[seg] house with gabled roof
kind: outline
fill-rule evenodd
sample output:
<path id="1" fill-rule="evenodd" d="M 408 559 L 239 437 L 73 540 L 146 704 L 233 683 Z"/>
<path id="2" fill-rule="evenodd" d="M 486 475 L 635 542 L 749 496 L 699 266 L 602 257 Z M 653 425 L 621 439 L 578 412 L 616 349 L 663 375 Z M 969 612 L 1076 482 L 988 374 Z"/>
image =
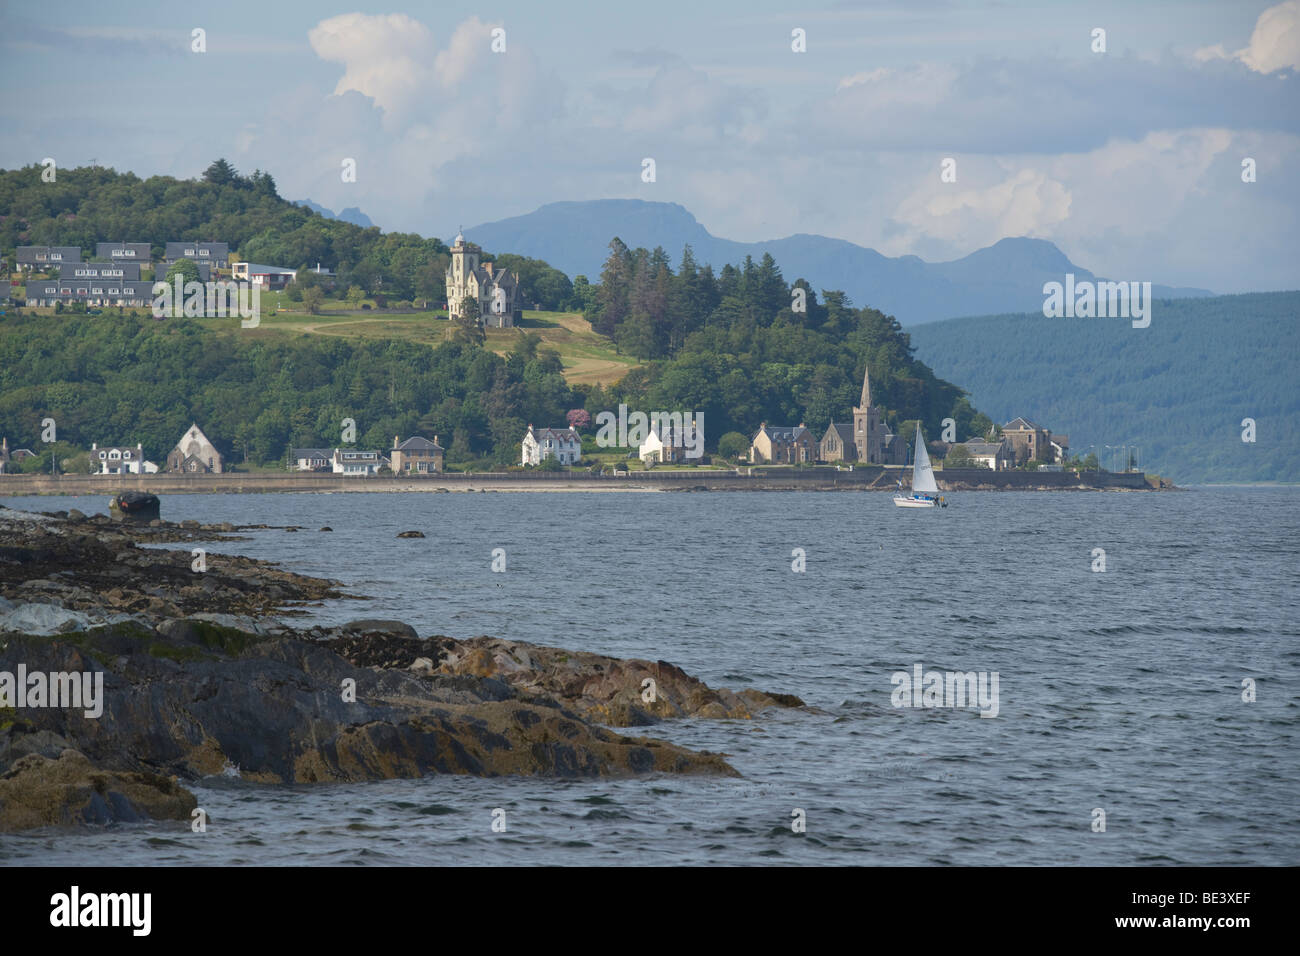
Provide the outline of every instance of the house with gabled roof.
<path id="1" fill-rule="evenodd" d="M 146 242 L 97 242 L 95 256 L 96 260 L 107 260 L 115 262 L 131 262 L 144 265 L 150 264 L 152 257 L 151 245 Z"/>
<path id="2" fill-rule="evenodd" d="M 330 471 L 333 455 L 333 450 L 328 448 L 291 448 L 289 456 L 289 470 L 306 472 L 317 471 Z"/>
<path id="3" fill-rule="evenodd" d="M 95 279 L 130 281 L 140 281 L 140 264 L 132 262 L 94 261 L 66 263 L 61 265 L 59 279 L 64 280 Z"/>
<path id="4" fill-rule="evenodd" d="M 577 463 L 581 458 L 581 438 L 574 428 L 543 428 L 536 430 L 531 423 L 521 443 L 521 465 L 539 465 L 548 458 L 555 458 L 560 464 L 569 465 Z"/>
<path id="5" fill-rule="evenodd" d="M 763 463 L 785 464 L 810 463 L 816 460 L 818 453 L 818 445 L 811 431 L 802 423 L 796 426 L 776 426 L 763 422 L 751 441 L 750 460 L 754 464 Z"/>
<path id="6" fill-rule="evenodd" d="M 150 474 L 158 472 L 158 467 L 155 463 L 144 458 L 141 443 L 134 446 L 103 446 L 93 443 L 90 455 L 93 466 L 98 468 L 98 474 Z"/>
<path id="7" fill-rule="evenodd" d="M 376 450 L 346 449 L 334 448 L 331 462 L 332 473 L 353 476 L 366 476 L 376 474 L 388 461 Z"/>
<path id="8" fill-rule="evenodd" d="M 1009 445 L 1013 452 L 1016 466 L 1030 460 L 1036 460 L 1049 463 L 1055 460 L 1050 442 L 1051 432 L 1024 417 L 1018 417 L 1002 426 L 1002 437 Z"/>
<path id="9" fill-rule="evenodd" d="M 198 263 L 207 263 L 214 268 L 225 268 L 229 255 L 229 247 L 227 242 L 180 241 L 176 242 L 167 242 L 165 246 L 164 265 L 170 266 L 180 259 L 185 258 Z"/>
<path id="10" fill-rule="evenodd" d="M 19 271 L 42 270 L 57 268 L 66 263 L 73 263 L 82 261 L 81 247 L 18 246 L 16 250 L 16 265 Z"/>
<path id="11" fill-rule="evenodd" d="M 443 471 L 445 453 L 436 434 L 432 441 L 421 436 L 413 436 L 403 441 L 399 441 L 400 436 L 394 435 L 394 445 L 389 455 L 391 471 L 395 474 L 435 474 Z"/>
<path id="12" fill-rule="evenodd" d="M 1009 470 L 1015 466 L 1014 454 L 1007 441 L 989 442 L 976 439 L 971 439 L 959 444 L 966 450 L 966 456 L 974 462 L 976 467 L 985 467 L 995 471 Z"/>

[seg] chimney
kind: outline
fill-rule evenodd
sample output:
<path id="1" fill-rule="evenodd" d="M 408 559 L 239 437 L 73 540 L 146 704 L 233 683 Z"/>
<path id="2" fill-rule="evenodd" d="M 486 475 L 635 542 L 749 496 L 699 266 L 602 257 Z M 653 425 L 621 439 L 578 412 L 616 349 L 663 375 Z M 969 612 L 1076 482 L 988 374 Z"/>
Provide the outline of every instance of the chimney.
<path id="1" fill-rule="evenodd" d="M 400 436 L 395 434 L 394 438 L 394 442 L 393 447 L 395 451 L 400 443 Z"/>
<path id="2" fill-rule="evenodd" d="M 433 439 L 435 445 L 439 445 L 439 437 L 436 433 Z"/>

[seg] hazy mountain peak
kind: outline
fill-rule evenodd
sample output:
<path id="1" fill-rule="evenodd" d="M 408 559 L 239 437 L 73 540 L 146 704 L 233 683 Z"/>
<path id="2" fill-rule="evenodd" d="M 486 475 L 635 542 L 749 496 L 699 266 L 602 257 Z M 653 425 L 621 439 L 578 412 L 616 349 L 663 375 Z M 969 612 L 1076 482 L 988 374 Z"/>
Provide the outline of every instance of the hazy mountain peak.
<path id="1" fill-rule="evenodd" d="M 951 317 L 1040 310 L 1043 302 L 1042 285 L 1072 272 L 1080 279 L 1092 278 L 1092 272 L 1075 264 L 1049 240 L 1012 236 L 957 260 L 933 264 L 910 254 L 895 259 L 845 240 L 805 233 L 759 242 L 739 242 L 715 237 L 681 204 L 630 199 L 551 202 L 528 214 L 476 226 L 466 231 L 467 236 L 490 252 L 507 252 L 542 259 L 572 276 L 583 274 L 596 281 L 615 235 L 631 248 L 662 246 L 676 263 L 686 243 L 691 245 L 697 261 L 717 269 L 771 252 L 788 282 L 805 277 L 816 290 L 840 289 L 858 306 L 871 306 L 892 315 L 905 325 Z M 1211 294 L 1206 290 L 1154 287 L 1155 296 L 1174 297 Z"/>

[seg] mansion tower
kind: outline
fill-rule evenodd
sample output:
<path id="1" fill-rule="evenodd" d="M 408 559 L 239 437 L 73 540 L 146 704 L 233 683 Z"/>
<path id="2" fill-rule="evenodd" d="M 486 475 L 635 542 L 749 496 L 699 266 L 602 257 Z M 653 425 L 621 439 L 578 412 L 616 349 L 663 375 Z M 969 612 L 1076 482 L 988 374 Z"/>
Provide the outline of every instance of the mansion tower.
<path id="1" fill-rule="evenodd" d="M 480 264 L 481 248 L 465 240 L 462 233 L 458 233 L 451 248 L 451 261 L 446 273 L 446 290 L 449 318 L 455 320 L 461 313 L 461 302 L 467 298 L 475 298 L 479 305 L 478 323 L 489 328 L 513 327 L 521 316 L 517 276 L 507 270 L 495 268 L 493 263 Z"/>

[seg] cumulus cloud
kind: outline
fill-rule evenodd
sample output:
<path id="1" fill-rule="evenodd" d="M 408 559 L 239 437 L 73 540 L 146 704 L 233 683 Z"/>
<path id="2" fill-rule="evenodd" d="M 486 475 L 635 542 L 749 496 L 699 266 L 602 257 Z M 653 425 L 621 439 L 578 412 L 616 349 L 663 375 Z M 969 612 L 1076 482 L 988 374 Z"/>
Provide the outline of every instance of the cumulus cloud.
<path id="1" fill-rule="evenodd" d="M 1284 68 L 1300 68 L 1300 0 L 1288 0 L 1264 11 L 1258 19 L 1248 47 L 1239 53 L 1240 59 L 1252 69 L 1262 73 L 1268 73 Z"/>
<path id="2" fill-rule="evenodd" d="M 1222 43 L 1196 50 L 1195 58 L 1201 62 L 1218 59 L 1236 59 L 1255 72 L 1267 74 L 1284 69 L 1300 69 L 1300 0 L 1288 0 L 1263 11 L 1257 20 L 1248 45 L 1230 55 Z"/>
<path id="3" fill-rule="evenodd" d="M 423 24 L 404 14 L 373 15 L 350 13 L 323 20 L 309 31 L 308 38 L 313 50 L 324 60 L 343 64 L 344 70 L 333 91 L 338 97 L 352 90 L 372 98 L 377 106 L 395 119 L 410 107 L 428 85 L 434 48 L 434 37 Z"/>
<path id="4" fill-rule="evenodd" d="M 506 55 L 491 53 L 491 24 L 474 17 L 432 28 L 404 16 L 345 15 L 321 21 L 308 35 L 315 54 L 343 71 L 329 96 L 306 85 L 268 105 L 267 118 L 241 130 L 239 166 L 273 168 L 286 196 L 308 196 L 333 208 L 358 205 L 386 228 L 433 232 L 524 213 L 556 200 L 634 197 L 683 203 L 717 236 L 752 240 L 805 232 L 839 237 L 892 254 L 954 259 L 1005 237 L 1027 235 L 1053 240 L 1082 265 L 1112 276 L 1145 268 L 1155 281 L 1241 289 L 1219 270 L 1222 242 L 1207 239 L 1249 219 L 1233 236 L 1239 276 L 1295 275 L 1279 251 L 1298 228 L 1285 217 L 1298 197 L 1275 171 L 1295 159 L 1300 123 L 1283 82 L 1223 57 L 1008 60 L 877 65 L 823 76 L 820 97 L 772 113 L 768 80 L 737 80 L 656 49 L 615 52 L 597 79 L 567 91 L 512 32 Z M 1271 63 L 1287 33 L 1274 25 L 1271 44 L 1252 39 L 1254 63 Z M 1245 154 L 1259 158 L 1260 182 L 1245 188 L 1234 168 Z M 959 183 L 940 183 L 940 159 L 958 157 Z M 357 183 L 339 183 L 339 158 L 358 159 Z M 641 159 L 656 158 L 658 182 L 641 182 Z M 1174 244 L 1185 275 L 1170 275 Z"/>

